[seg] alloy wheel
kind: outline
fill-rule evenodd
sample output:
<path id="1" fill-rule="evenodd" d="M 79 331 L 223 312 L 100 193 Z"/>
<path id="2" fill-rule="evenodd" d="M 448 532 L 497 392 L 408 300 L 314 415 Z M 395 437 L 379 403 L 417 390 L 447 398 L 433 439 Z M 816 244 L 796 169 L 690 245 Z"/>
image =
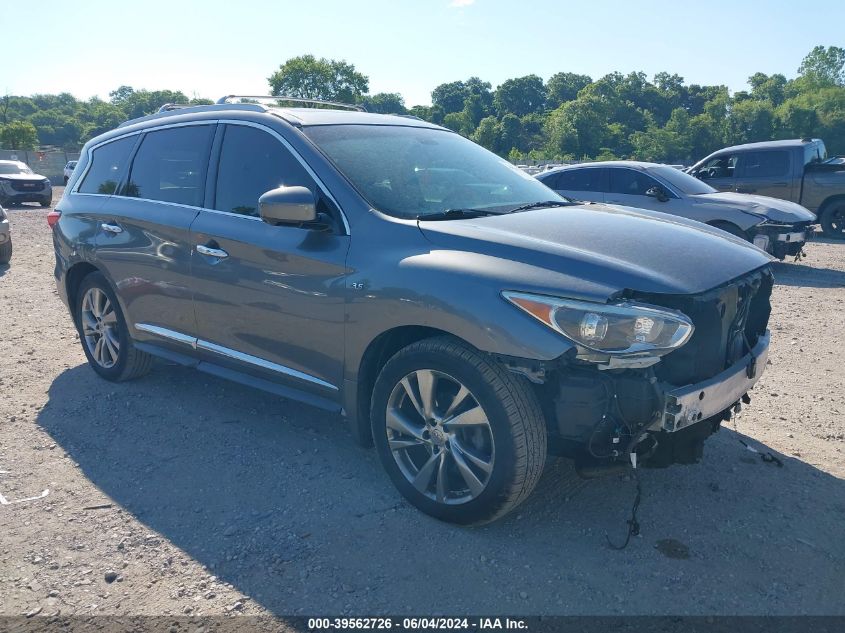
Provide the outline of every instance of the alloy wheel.
<path id="1" fill-rule="evenodd" d="M 401 472 L 416 490 L 439 503 L 454 505 L 466 503 L 478 497 L 486 487 L 493 471 L 495 452 L 492 430 L 487 414 L 467 387 L 455 378 L 439 371 L 420 369 L 407 375 L 395 385 L 388 400 L 386 415 L 386 429 L 389 449 Z"/>
<path id="2" fill-rule="evenodd" d="M 120 344 L 117 317 L 114 307 L 105 292 L 101 288 L 91 287 L 84 295 L 81 306 L 81 317 L 82 333 L 88 350 L 95 361 L 103 368 L 111 368 L 118 362 L 120 350 Z"/>

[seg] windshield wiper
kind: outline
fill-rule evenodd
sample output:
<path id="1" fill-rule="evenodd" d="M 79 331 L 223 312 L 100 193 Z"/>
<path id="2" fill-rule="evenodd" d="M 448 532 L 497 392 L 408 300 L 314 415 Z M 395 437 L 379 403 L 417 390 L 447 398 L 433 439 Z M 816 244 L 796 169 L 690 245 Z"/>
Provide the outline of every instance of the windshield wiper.
<path id="1" fill-rule="evenodd" d="M 513 208 L 507 211 L 510 213 L 541 208 L 571 206 L 578 203 L 568 198 L 564 201 L 556 200 L 542 201 L 524 204 Z"/>
<path id="2" fill-rule="evenodd" d="M 467 208 L 451 208 L 440 212 L 429 214 L 422 214 L 417 216 L 417 220 L 424 220 L 429 221 L 461 219 L 480 217 L 482 216 L 497 215 L 497 213 L 483 209 Z"/>

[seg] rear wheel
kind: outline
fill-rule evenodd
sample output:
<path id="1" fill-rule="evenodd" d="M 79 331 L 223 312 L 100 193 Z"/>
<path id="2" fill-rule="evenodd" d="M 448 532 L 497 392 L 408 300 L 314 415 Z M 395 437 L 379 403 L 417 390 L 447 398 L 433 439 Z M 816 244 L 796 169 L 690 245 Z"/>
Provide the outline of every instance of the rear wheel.
<path id="1" fill-rule="evenodd" d="M 150 355 L 135 348 L 129 335 L 125 321 L 114 293 L 101 273 L 91 273 L 82 282 L 77 294 L 76 319 L 83 349 L 90 365 L 102 377 L 111 381 L 121 381 L 133 379 L 147 373 L 151 369 L 152 359 Z"/>
<path id="2" fill-rule="evenodd" d="M 53 200 L 48 199 L 46 200 L 45 200 L 40 201 L 40 203 L 41 207 L 46 208 L 50 206 L 52 201 Z"/>
<path id="3" fill-rule="evenodd" d="M 832 203 L 825 207 L 821 213 L 819 218 L 823 233 L 827 237 L 838 239 L 845 239 L 845 200 L 840 200 Z"/>
<path id="4" fill-rule="evenodd" d="M 454 339 L 444 337 L 425 340 L 406 347 L 389 360 L 378 377 L 373 395 L 371 417 L 374 439 L 381 461 L 397 489 L 417 508 L 439 519 L 460 524 L 479 524 L 495 520 L 512 510 L 530 494 L 540 477 L 546 458 L 546 429 L 539 403 L 528 382 Z"/>
<path id="5" fill-rule="evenodd" d="M 12 255 L 12 250 L 13 250 L 11 238 L 3 244 L 0 244 L 0 265 L 9 263 Z"/>

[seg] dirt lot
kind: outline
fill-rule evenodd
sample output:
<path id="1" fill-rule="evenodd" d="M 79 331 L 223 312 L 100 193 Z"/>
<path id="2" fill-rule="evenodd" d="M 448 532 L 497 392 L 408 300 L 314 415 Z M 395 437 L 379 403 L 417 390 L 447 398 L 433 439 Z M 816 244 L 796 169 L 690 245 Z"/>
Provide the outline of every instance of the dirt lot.
<path id="1" fill-rule="evenodd" d="M 633 481 L 617 478 L 586 482 L 573 479 L 568 461 L 553 462 L 532 498 L 505 521 L 479 529 L 462 529 L 435 522 L 404 504 L 381 470 L 374 452 L 355 447 L 338 417 L 163 362 L 143 380 L 116 385 L 99 380 L 87 366 L 74 328 L 54 289 L 52 244 L 43 209 L 28 205 L 10 210 L 15 250 L 10 268 L 0 268 L 0 388 L 0 494 L 11 501 L 49 491 L 45 498 L 0 507 L 0 614 L 200 614 L 436 614 L 845 614 L 845 369 L 845 243 L 811 243 L 805 263 L 777 265 L 771 363 L 738 421 L 738 433 L 726 428 L 710 440 L 701 465 L 643 472 L 642 533 L 621 553 L 606 546 L 605 533 L 621 540 L 633 498 Z M 741 445 L 739 438 L 780 457 L 784 467 L 764 462 Z"/>

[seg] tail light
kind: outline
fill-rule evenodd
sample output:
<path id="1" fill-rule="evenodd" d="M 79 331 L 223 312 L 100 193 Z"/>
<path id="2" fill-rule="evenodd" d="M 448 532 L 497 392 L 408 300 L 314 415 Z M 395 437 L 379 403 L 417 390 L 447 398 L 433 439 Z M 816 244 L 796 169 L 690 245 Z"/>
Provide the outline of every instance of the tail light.
<path id="1" fill-rule="evenodd" d="M 58 209 L 50 211 L 47 215 L 47 222 L 50 228 L 53 229 L 60 218 L 62 212 Z"/>

